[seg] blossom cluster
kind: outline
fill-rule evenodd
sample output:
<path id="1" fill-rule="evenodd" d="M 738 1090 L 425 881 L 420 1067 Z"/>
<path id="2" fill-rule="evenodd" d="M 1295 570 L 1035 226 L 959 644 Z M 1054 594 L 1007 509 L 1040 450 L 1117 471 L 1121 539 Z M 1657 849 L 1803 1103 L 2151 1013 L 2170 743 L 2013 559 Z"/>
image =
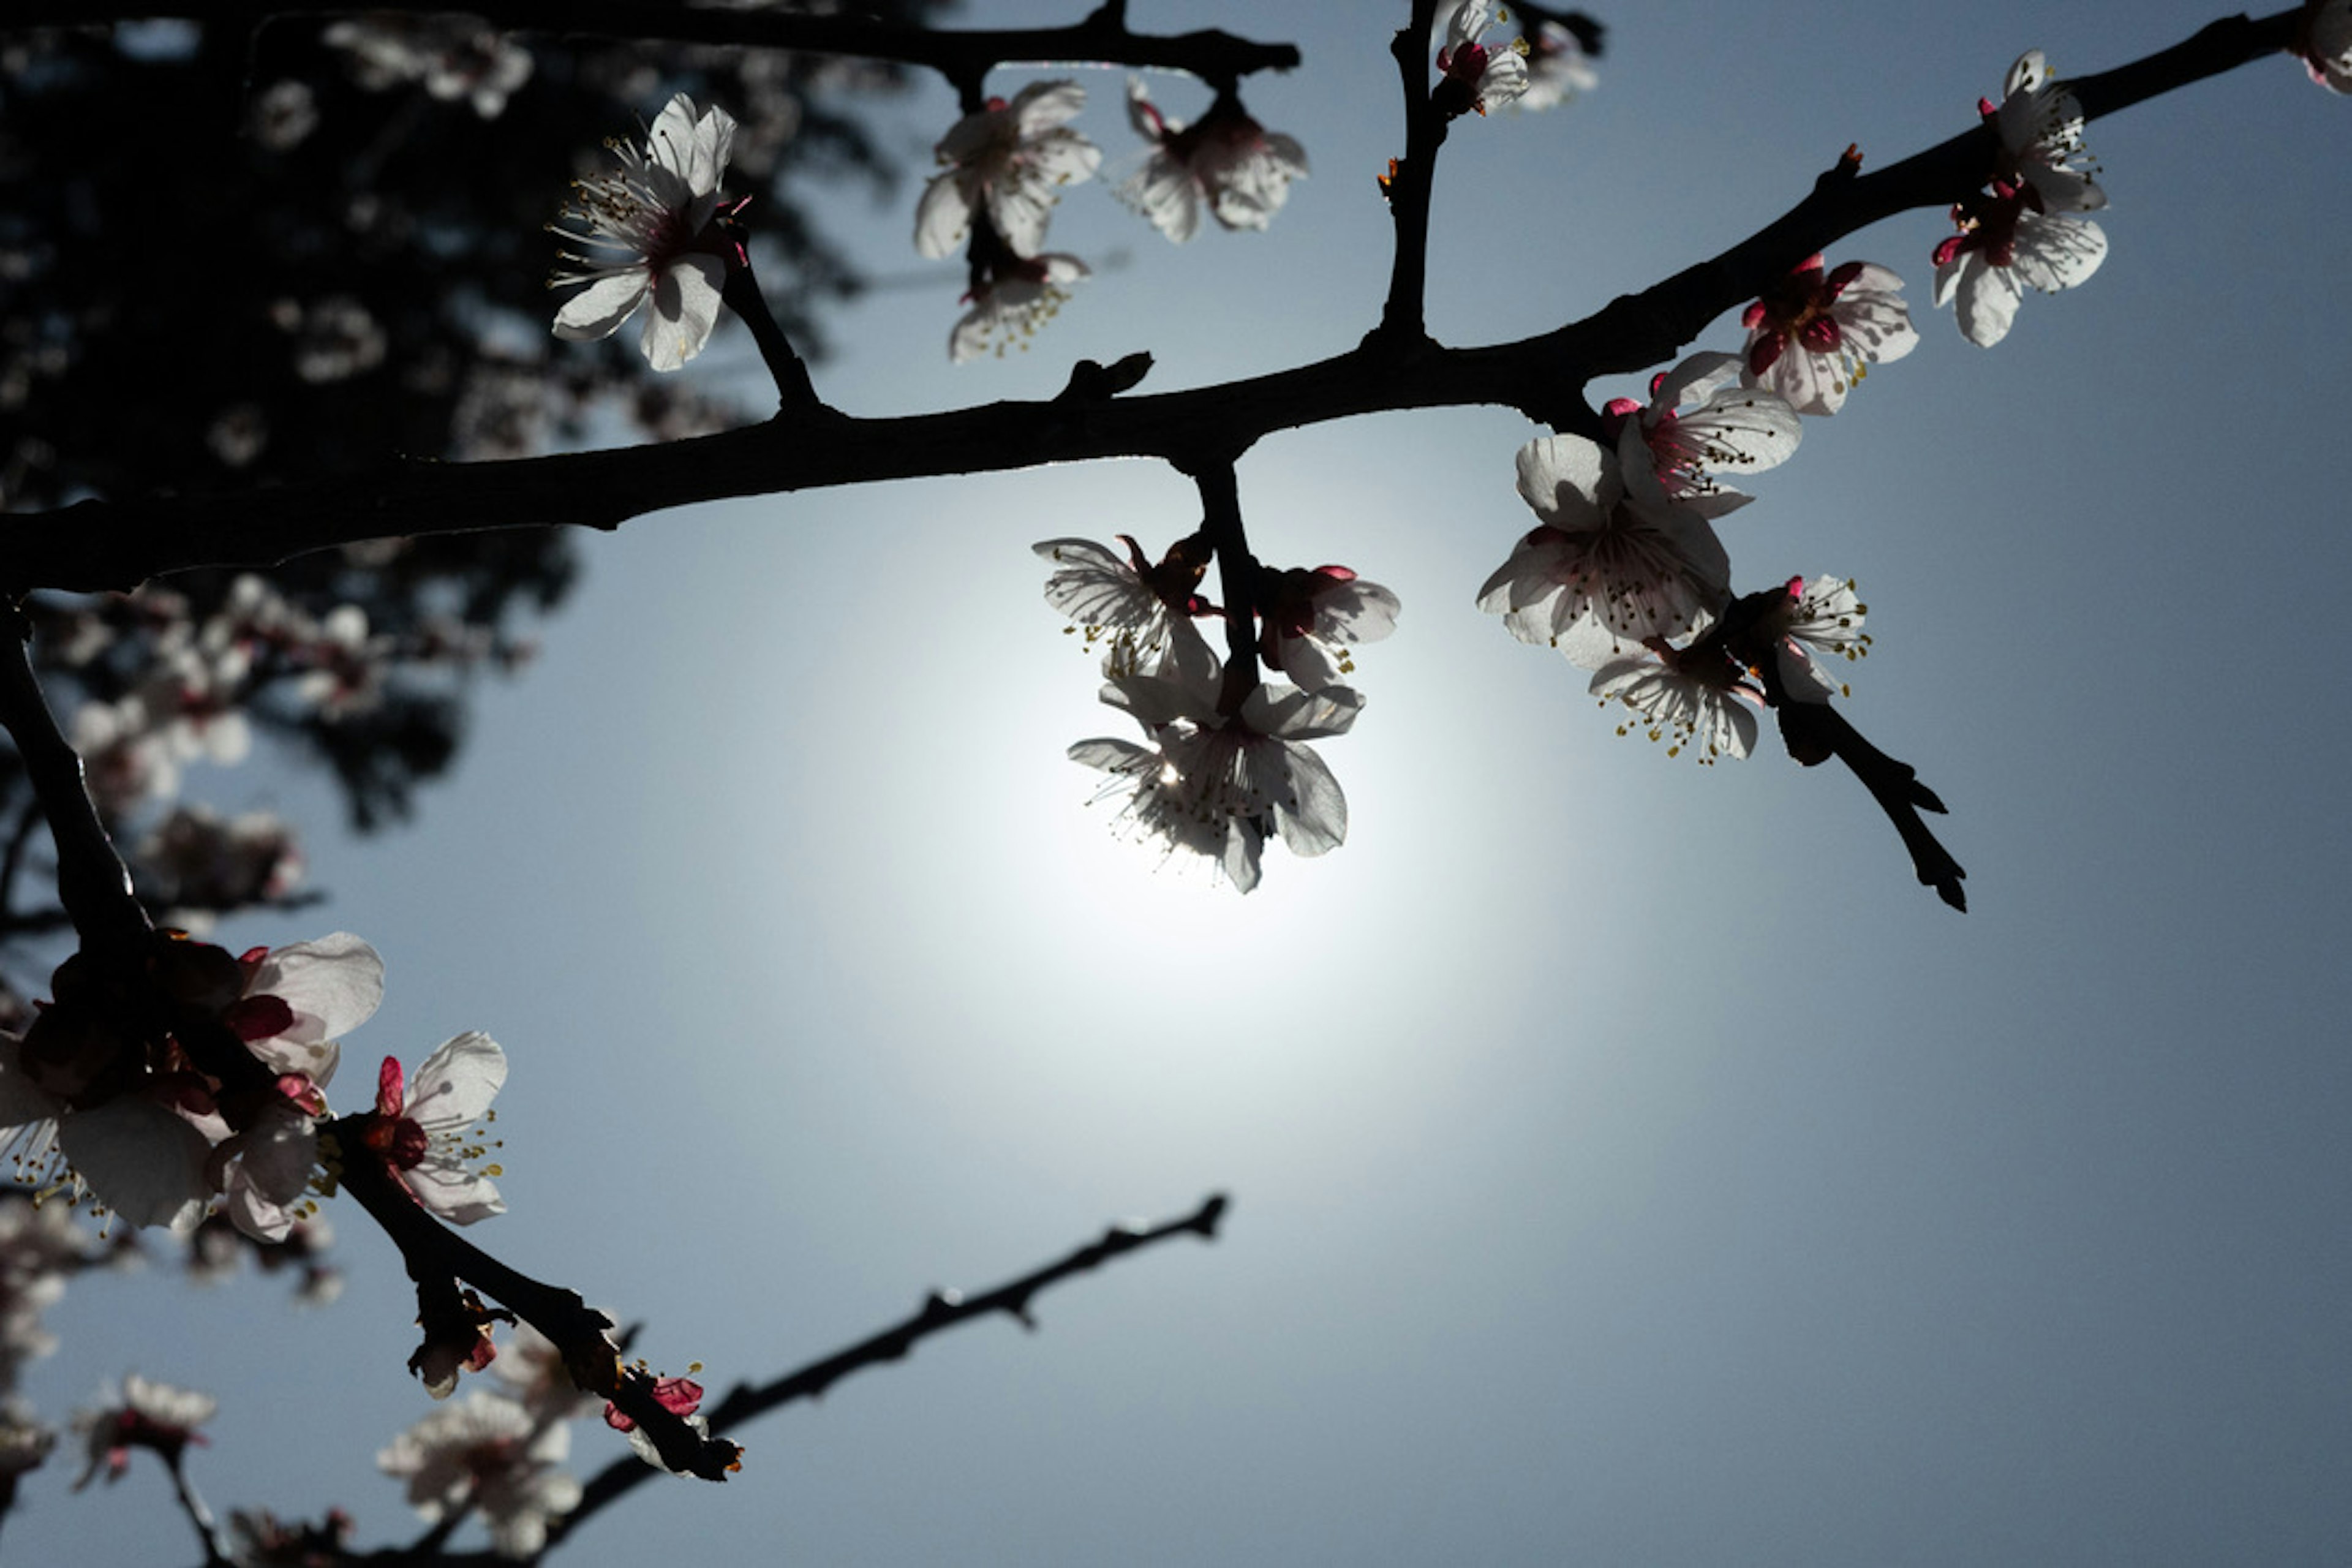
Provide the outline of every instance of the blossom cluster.
<path id="1" fill-rule="evenodd" d="M 1345 839 L 1346 802 L 1337 780 L 1309 742 L 1349 730 L 1364 699 L 1339 680 L 1355 670 L 1351 647 L 1389 636 L 1401 606 L 1394 594 L 1339 565 L 1277 572 L 1253 565 L 1244 598 L 1219 610 L 1196 593 L 1212 552 L 1204 533 L 1179 540 L 1156 564 L 1125 534 L 1126 559 L 1091 540 L 1044 541 L 1034 550 L 1055 563 L 1045 597 L 1069 618 L 1087 647 L 1104 646 L 1102 701 L 1135 720 L 1145 742 L 1107 738 L 1078 742 L 1069 749 L 1070 759 L 1109 774 L 1096 798 L 1119 800 L 1119 826 L 1137 840 L 1205 861 L 1243 893 L 1258 885 L 1264 842 L 1276 837 L 1297 856 L 1319 856 Z M 1286 673 L 1296 684 L 1265 684 L 1251 668 L 1235 679 L 1194 624 L 1196 618 L 1251 617 L 1256 635 L 1240 639 L 1252 663 Z"/>
<path id="2" fill-rule="evenodd" d="M 43 1194 L 62 1192 L 136 1226 L 161 1226 L 185 1236 L 215 1208 L 248 1237 L 280 1244 L 316 1212 L 314 1193 L 332 1190 L 332 1173 L 321 1173 L 327 1090 L 341 1062 L 341 1037 L 373 1015 L 383 995 L 383 964 L 372 946 L 348 933 L 236 955 L 173 932 L 158 932 L 130 974 L 78 954 L 57 971 L 55 994 L 21 1038 L 0 1035 L 0 1141 L 20 1182 Z M 395 1058 L 385 1058 L 373 1111 L 357 1120 L 359 1149 L 384 1164 L 425 1208 L 460 1225 L 500 1211 L 488 1143 L 477 1130 L 506 1073 L 503 1053 L 486 1037 L 469 1032 L 443 1044 L 406 1082 Z"/>

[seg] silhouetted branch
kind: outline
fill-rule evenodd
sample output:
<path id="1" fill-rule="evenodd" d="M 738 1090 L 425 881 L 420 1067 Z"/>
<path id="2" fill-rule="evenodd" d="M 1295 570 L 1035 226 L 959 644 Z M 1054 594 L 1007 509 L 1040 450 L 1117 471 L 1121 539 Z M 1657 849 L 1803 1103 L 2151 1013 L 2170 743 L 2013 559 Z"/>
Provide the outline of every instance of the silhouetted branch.
<path id="1" fill-rule="evenodd" d="M 1000 1311 L 1034 1330 L 1028 1304 L 1041 1290 L 1127 1254 L 1187 1233 L 1213 1240 L 1230 1203 L 1225 1194 L 1216 1193 L 1188 1215 L 1149 1228 L 1113 1227 L 1098 1239 L 1059 1260 L 977 1296 L 963 1296 L 952 1291 L 934 1291 L 913 1316 L 857 1343 L 764 1384 L 740 1384 L 703 1412 L 713 1433 L 727 1431 L 791 1402 L 820 1396 L 843 1377 L 861 1369 L 904 1359 L 919 1342 L 948 1328 Z M 634 1458 L 617 1459 L 586 1483 L 581 1504 L 550 1528 L 551 1548 L 602 1510 L 658 1472 Z"/>
<path id="2" fill-rule="evenodd" d="M 689 7 L 671 0 L 466 0 L 461 12 L 509 30 L 637 40 L 740 46 L 860 58 L 928 67 L 956 81 L 977 78 L 999 65 L 1046 59 L 1183 70 L 1218 86 L 1265 69 L 1292 70 L 1301 60 L 1294 45 L 1256 43 L 1213 28 L 1168 36 L 1132 33 L 1123 24 L 1123 5 L 1104 5 L 1075 26 L 1055 28 L 961 30 L 910 27 L 845 15 L 820 16 L 762 10 Z M 9 30 L 53 25 L 95 25 L 138 18 L 176 16 L 217 23 L 226 8 L 191 0 L 16 0 L 3 20 Z M 256 21 L 393 13 L 443 16 L 451 6 L 427 4 L 354 4 L 352 0 L 259 0 L 238 13 Z"/>
<path id="3" fill-rule="evenodd" d="M 1427 342 L 1424 318 L 1427 234 L 1436 155 L 1447 137 L 1450 119 L 1435 103 L 1431 89 L 1429 45 L 1436 0 L 1413 0 L 1407 24 L 1391 40 L 1391 51 L 1400 68 L 1405 108 L 1405 151 L 1381 184 L 1393 222 L 1395 237 L 1391 283 L 1377 333 L 1393 347 Z"/>
<path id="4" fill-rule="evenodd" d="M 15 743 L 57 847 L 59 900 L 87 947 L 122 950 L 134 945 L 152 930 L 146 913 L 132 894 L 130 875 L 109 837 L 85 786 L 81 759 L 60 732 L 31 666 L 27 645 L 31 627 L 13 602 L 0 617 L 0 719 Z"/>
<path id="5" fill-rule="evenodd" d="M 653 1397 L 650 1378 L 621 1367 L 618 1350 L 606 1335 L 613 1323 L 574 1292 L 523 1275 L 446 1227 L 420 1206 L 383 1161 L 363 1152 L 362 1135 L 368 1117 L 363 1114 L 341 1118 L 329 1128 L 345 1152 L 340 1181 L 399 1248 L 416 1289 L 428 1347 L 463 1336 L 485 1319 L 457 1288 L 460 1279 L 476 1286 L 537 1329 L 560 1349 L 577 1387 L 608 1400 L 636 1422 L 673 1469 L 720 1481 L 738 1465 L 738 1446 L 705 1437 Z"/>
<path id="6" fill-rule="evenodd" d="M 1797 261 L 1865 225 L 1913 207 L 1942 207 L 1979 187 L 1993 158 L 1992 132 L 1979 126 L 1874 174 L 1859 174 L 1843 159 L 1795 208 L 1719 256 L 1548 334 L 1468 350 L 1430 347 L 1405 363 L 1365 347 L 1309 365 L 1208 387 L 1071 405 L 1006 402 L 926 416 L 826 419 L 816 441 L 806 414 L 789 410 L 762 426 L 646 447 L 463 465 L 398 459 L 373 472 L 238 495 L 182 495 L 100 501 L 0 518 L 0 552 L 12 588 L 128 589 L 150 576 L 204 564 L 267 565 L 306 552 L 380 537 L 571 523 L 607 529 L 650 511 L 711 500 L 1116 457 L 1159 457 L 1188 469 L 1239 453 L 1270 432 L 1377 412 L 1472 405 L 1508 405 L 1555 429 L 1601 434 L 1580 391 L 1591 378 L 1667 362 L 1716 316 L 1759 295 Z M 2087 110 L 2107 113 L 2277 51 L 2292 41 L 2297 13 L 2217 22 L 2174 48 L 2074 84 Z"/>

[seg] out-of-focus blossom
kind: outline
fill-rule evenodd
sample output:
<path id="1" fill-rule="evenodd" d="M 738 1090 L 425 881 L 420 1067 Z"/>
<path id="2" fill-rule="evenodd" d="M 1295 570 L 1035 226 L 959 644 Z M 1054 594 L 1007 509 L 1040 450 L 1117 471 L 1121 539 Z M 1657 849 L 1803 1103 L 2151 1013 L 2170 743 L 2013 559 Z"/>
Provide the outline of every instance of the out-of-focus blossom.
<path id="1" fill-rule="evenodd" d="M 1544 19 L 1535 32 L 1526 37 L 1528 83 L 1516 106 L 1522 111 L 1539 111 L 1562 105 L 1599 86 L 1599 79 L 1592 64 L 1593 53 L 1577 32 L 1557 20 Z"/>
<path id="2" fill-rule="evenodd" d="M 205 1441 L 196 1428 L 214 1415 L 218 1405 L 213 1396 L 126 1373 L 119 1386 L 99 1407 L 77 1412 L 73 1422 L 85 1445 L 85 1469 L 73 1486 L 79 1491 L 101 1473 L 110 1484 L 126 1472 L 131 1447 L 148 1447 L 175 1468 L 186 1446 Z"/>
<path id="3" fill-rule="evenodd" d="M 1155 672 L 1166 665 L 1199 670 L 1214 664 L 1214 658 L 1192 621 L 1211 609 L 1195 591 L 1210 558 L 1205 538 L 1198 533 L 1177 542 L 1157 565 L 1148 562 L 1132 536 L 1115 536 L 1129 551 L 1124 562 L 1105 546 L 1091 541 L 1071 538 L 1043 541 L 1032 548 L 1055 565 L 1044 588 L 1048 604 L 1069 617 L 1089 648 L 1098 642 L 1105 644 L 1104 671 L 1107 675 Z"/>
<path id="4" fill-rule="evenodd" d="M 1151 675 L 1115 676 L 1103 689 L 1102 700 L 1127 712 L 1144 729 L 1149 745 L 1106 738 L 1081 742 L 1068 749 L 1072 760 L 1111 774 L 1096 799 L 1124 797 L 1118 821 L 1124 829 L 1165 851 L 1205 858 L 1244 894 L 1258 883 L 1263 842 L 1276 835 L 1297 856 L 1320 856 L 1345 839 L 1346 801 L 1336 780 L 1307 741 L 1346 732 L 1363 703 L 1360 695 L 1343 687 L 1309 694 L 1290 687 L 1255 687 L 1236 715 L 1218 712 L 1222 674 L 1213 668 L 1200 673 L 1165 669 Z"/>
<path id="5" fill-rule="evenodd" d="M 1393 631 L 1402 603 L 1391 589 L 1361 579 L 1349 567 L 1327 564 L 1311 570 L 1295 569 L 1262 577 L 1259 590 L 1260 652 L 1266 665 L 1282 669 L 1303 691 L 1318 692 L 1332 687 L 1355 669 L 1349 647 L 1382 639 Z"/>
<path id="6" fill-rule="evenodd" d="M 703 350 L 716 324 L 730 267 L 740 258 L 733 241 L 711 228 L 719 209 L 719 190 L 737 126 L 731 116 L 715 106 L 698 116 L 690 99 L 675 95 L 653 124 L 644 153 L 620 140 L 607 141 L 621 168 L 577 182 L 554 234 L 581 249 L 562 254 L 572 267 L 551 274 L 551 288 L 586 286 L 558 310 L 553 330 L 558 338 L 588 342 L 608 336 L 642 306 L 649 306 L 639 346 L 655 371 L 676 371 Z"/>
<path id="7" fill-rule="evenodd" d="M 1979 347 L 1993 347 L 2008 334 L 2026 287 L 2052 293 L 2076 286 L 2095 272 L 2106 252 L 2106 237 L 2095 222 L 2068 214 L 2046 211 L 2037 190 L 2003 182 L 1954 206 L 1953 218 L 1959 231 L 1937 247 L 1934 298 L 1937 306 L 1952 305 L 1964 337 Z"/>
<path id="8" fill-rule="evenodd" d="M 508 1075 L 504 1051 L 486 1034 L 471 1030 L 444 1043 L 424 1062 L 413 1082 L 405 1082 L 398 1059 L 387 1057 L 381 1067 L 376 1108 L 362 1137 L 366 1147 L 387 1162 L 395 1175 L 426 1210 L 456 1224 L 467 1225 L 506 1210 L 492 1180 L 503 1171 L 487 1158 L 498 1142 L 488 1136 L 486 1124 L 496 1118 L 489 1105 Z"/>
<path id="9" fill-rule="evenodd" d="M 1479 608 L 1504 616 L 1507 626 L 1521 640 L 1549 644 L 1584 668 L 1596 668 L 1632 643 L 1685 636 L 1706 626 L 1728 592 L 1729 559 L 1705 515 L 1665 496 L 1637 424 L 1629 420 L 1614 453 L 1578 436 L 1540 437 L 1521 448 L 1517 461 L 1520 494 L 1541 520 L 1480 589 Z"/>
<path id="10" fill-rule="evenodd" d="M 314 130 L 320 121 L 312 90 L 307 83 L 290 78 L 272 84 L 254 99 L 247 120 L 255 140 L 268 150 L 283 152 L 296 146 Z"/>
<path id="11" fill-rule="evenodd" d="M 1264 229 L 1286 202 L 1290 181 L 1308 174 L 1307 160 L 1301 145 L 1289 135 L 1267 132 L 1242 109 L 1237 96 L 1221 94 L 1205 115 L 1191 125 L 1169 119 L 1151 102 L 1140 76 L 1129 79 L 1129 121 L 1152 147 L 1145 165 L 1118 187 L 1120 199 L 1145 216 L 1173 242 L 1188 241 L 1197 230 L 1202 207 L 1226 229 Z"/>
<path id="12" fill-rule="evenodd" d="M 2313 81 L 2338 94 L 2352 93 L 2352 0 L 2307 0 L 2299 24 L 2297 49 Z"/>
<path id="13" fill-rule="evenodd" d="M 275 302 L 270 312 L 273 323 L 294 339 L 293 364 L 298 378 L 309 384 L 326 384 L 347 379 L 371 370 L 383 362 L 387 345 L 386 334 L 362 302 L 349 295 L 332 295 L 306 305 L 289 298 Z"/>
<path id="14" fill-rule="evenodd" d="M 1683 648 L 1660 638 L 1647 640 L 1640 649 L 1601 664 L 1589 689 L 1605 705 L 1621 702 L 1638 717 L 1618 727 L 1621 736 L 1641 727 L 1652 742 L 1667 741 L 1667 755 L 1677 756 L 1688 746 L 1703 764 L 1711 764 L 1722 756 L 1746 758 L 1754 746 L 1758 731 L 1754 708 L 1762 699 L 1711 637 Z"/>
<path id="15" fill-rule="evenodd" d="M 136 864 L 153 879 L 152 887 L 142 885 L 142 896 L 165 911 L 168 924 L 200 933 L 217 913 L 284 898 L 299 884 L 304 860 L 293 827 L 271 812 L 257 811 L 226 819 L 210 807 L 200 804 L 177 806 L 140 843 Z"/>
<path id="16" fill-rule="evenodd" d="M 1504 19 L 1503 8 L 1492 0 L 1464 0 L 1446 22 L 1445 39 L 1437 55 L 1437 66 L 1443 76 L 1433 96 L 1440 110 L 1451 118 L 1474 111 L 1483 116 L 1492 109 L 1510 102 L 1528 90 L 1529 73 L 1523 42 L 1515 38 L 1508 44 L 1490 48 L 1480 39 L 1488 28 Z"/>
<path id="17" fill-rule="evenodd" d="M 949 353 L 952 363 L 962 363 L 992 351 L 1001 357 L 1009 346 L 1027 350 L 1028 339 L 1055 316 L 1069 297 L 1069 286 L 1089 276 L 1089 268 L 1076 258 L 1059 252 L 1029 257 L 1001 256 L 978 269 L 979 277 L 965 298 L 971 307 L 951 331 Z"/>
<path id="18" fill-rule="evenodd" d="M 570 1452 L 569 1426 L 562 1422 L 541 1422 L 513 1399 L 480 1391 L 434 1410 L 380 1453 L 377 1465 L 386 1473 L 405 1479 L 408 1503 L 426 1521 L 437 1521 L 460 1509 L 478 1514 L 489 1528 L 495 1551 L 510 1557 L 532 1557 L 545 1547 L 549 1522 L 578 1505 L 583 1491 L 578 1481 L 560 1467 Z"/>
<path id="19" fill-rule="evenodd" d="M 348 1561 L 347 1544 L 354 1521 L 340 1510 L 331 1510 L 321 1522 L 282 1521 L 268 1510 L 231 1511 L 228 1523 L 233 1560 L 240 1568 L 323 1568 Z"/>
<path id="20" fill-rule="evenodd" d="M 530 54 L 476 17 L 415 17 L 348 18 L 331 24 L 322 36 L 325 43 L 348 54 L 354 78 L 368 90 L 381 90 L 408 82 L 421 82 L 431 96 L 447 102 L 464 99 L 483 120 L 500 115 L 510 95 L 530 78 L 533 63 Z"/>
<path id="21" fill-rule="evenodd" d="M 1776 393 L 1739 384 L 1740 358 L 1727 353 L 1696 354 L 1652 378 L 1650 402 L 1645 405 L 1630 399 L 1612 399 L 1604 409 L 1604 426 L 1618 434 L 1620 420 L 1637 426 L 1664 496 L 1713 519 L 1746 504 L 1753 498 L 1721 484 L 1714 476 L 1732 469 L 1751 470 L 1775 467 L 1795 452 L 1801 437 L 1801 422 L 1787 400 Z"/>
<path id="22" fill-rule="evenodd" d="M 1743 353 L 1743 383 L 1778 392 L 1800 415 L 1835 415 L 1868 363 L 1899 360 L 1916 347 L 1919 338 L 1899 293 L 1903 281 L 1889 269 L 1866 262 L 1847 262 L 1825 272 L 1822 257 L 1816 253 L 1748 308 L 1741 318 L 1749 333 Z"/>
<path id="23" fill-rule="evenodd" d="M 591 1413 L 599 1403 L 597 1396 L 580 1391 L 571 1375 L 560 1347 L 527 1321 L 518 1324 L 490 1366 L 491 1374 L 503 1385 L 506 1392 L 541 1423 L 561 1422 Z"/>
<path id="24" fill-rule="evenodd" d="M 12 1195 L 0 1199 L 0 1393 L 15 1388 L 22 1363 L 51 1353 L 58 1341 L 41 1323 L 41 1313 L 62 1297 L 69 1278 L 89 1258 L 89 1239 L 67 1205 Z"/>
<path id="25" fill-rule="evenodd" d="M 920 255 L 936 259 L 950 257 L 962 245 L 976 210 L 984 210 L 996 235 L 1019 257 L 1033 258 L 1041 250 L 1051 213 L 1065 186 L 1090 178 L 1101 160 L 1101 151 L 1066 123 L 1083 108 L 1085 90 L 1072 81 L 1033 82 L 1010 100 L 991 98 L 986 108 L 961 119 L 937 144 L 936 156 L 943 170 L 928 183 L 918 206 L 914 241 Z"/>

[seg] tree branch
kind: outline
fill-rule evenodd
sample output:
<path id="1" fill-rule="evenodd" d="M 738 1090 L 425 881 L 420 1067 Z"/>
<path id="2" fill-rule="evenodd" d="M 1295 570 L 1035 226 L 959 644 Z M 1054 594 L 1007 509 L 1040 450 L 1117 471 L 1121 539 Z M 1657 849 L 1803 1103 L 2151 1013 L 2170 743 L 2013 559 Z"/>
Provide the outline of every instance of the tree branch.
<path id="1" fill-rule="evenodd" d="M 1043 60 L 1158 68 L 1188 72 L 1215 84 L 1268 69 L 1289 71 L 1301 62 L 1294 45 L 1256 43 L 1213 28 L 1167 36 L 1132 33 L 1123 25 L 1123 6 L 1104 5 L 1077 25 L 1057 28 L 949 30 L 897 26 L 851 16 L 823 16 L 681 5 L 673 0 L 466 0 L 462 12 L 508 30 L 640 40 L 740 46 L 861 58 L 928 67 L 955 80 L 978 78 L 1000 64 Z M 98 25 L 133 18 L 180 17 L 217 22 L 222 7 L 189 0 L 17 0 L 7 8 L 5 31 L 41 26 Z M 431 4 L 355 4 L 353 0 L 258 0 L 246 13 L 264 20 L 405 13 L 425 16 L 446 14 L 449 6 Z"/>
<path id="2" fill-rule="evenodd" d="M 823 1359 L 761 1385 L 740 1384 L 703 1412 L 713 1433 L 725 1432 L 793 1401 L 821 1397 L 835 1383 L 858 1370 L 904 1359 L 920 1341 L 956 1325 L 1000 1311 L 1034 1330 L 1028 1306 L 1037 1293 L 1075 1275 L 1094 1269 L 1114 1258 L 1187 1233 L 1213 1240 L 1230 1203 L 1225 1194 L 1214 1194 L 1190 1215 L 1143 1230 L 1115 1226 L 1098 1240 L 1080 1247 L 1065 1258 L 980 1295 L 965 1297 L 952 1291 L 933 1291 L 914 1316 Z M 600 1510 L 659 1472 L 632 1458 L 615 1460 L 586 1483 L 581 1504 L 550 1528 L 551 1549 Z"/>
<path id="3" fill-rule="evenodd" d="M 1391 285 L 1377 333 L 1393 347 L 1427 342 L 1424 317 L 1427 237 L 1436 156 L 1447 137 L 1450 118 L 1436 105 L 1430 86 L 1429 44 L 1436 0 L 1412 0 L 1407 23 L 1391 39 L 1391 51 L 1399 67 L 1405 108 L 1405 150 L 1382 184 L 1395 229 Z"/>
<path id="4" fill-rule="evenodd" d="M 569 523 L 608 529 L 647 512 L 710 500 L 1118 457 L 1157 457 L 1188 469 L 1240 453 L 1266 433 L 1377 412 L 1472 405 L 1508 405 L 1555 429 L 1601 434 L 1580 392 L 1589 379 L 1668 362 L 1716 316 L 1757 296 L 1798 260 L 1868 224 L 1913 207 L 1940 207 L 1979 187 L 1992 155 L 1991 132 L 1979 126 L 1874 174 L 1858 175 L 1842 160 L 1789 212 L 1717 257 L 1556 331 L 1514 342 L 1465 349 L 1429 348 L 1407 364 L 1365 347 L 1309 365 L 1209 387 L 1072 405 L 1003 402 L 926 416 L 825 420 L 818 440 L 804 412 L 790 411 L 761 426 L 647 447 L 460 465 L 402 458 L 373 472 L 245 494 L 179 495 L 89 502 L 0 519 L 5 589 L 128 590 L 150 576 L 205 565 L 268 565 L 307 552 L 383 537 Z M 2226 18 L 2168 50 L 2073 84 L 2087 112 L 2105 114 L 2278 51 L 2293 41 L 2296 11 L 2260 19 Z"/>

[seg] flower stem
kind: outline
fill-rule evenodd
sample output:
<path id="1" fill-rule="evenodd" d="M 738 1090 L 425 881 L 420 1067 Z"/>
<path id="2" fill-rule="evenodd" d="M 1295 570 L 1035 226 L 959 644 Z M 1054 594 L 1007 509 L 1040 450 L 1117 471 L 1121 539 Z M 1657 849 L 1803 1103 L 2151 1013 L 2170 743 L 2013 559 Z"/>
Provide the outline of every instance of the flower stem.
<path id="1" fill-rule="evenodd" d="M 781 409 L 823 407 L 805 363 L 795 352 L 774 318 L 759 286 L 747 254 L 730 266 L 722 297 L 726 302 L 749 327 L 778 389 Z"/>

